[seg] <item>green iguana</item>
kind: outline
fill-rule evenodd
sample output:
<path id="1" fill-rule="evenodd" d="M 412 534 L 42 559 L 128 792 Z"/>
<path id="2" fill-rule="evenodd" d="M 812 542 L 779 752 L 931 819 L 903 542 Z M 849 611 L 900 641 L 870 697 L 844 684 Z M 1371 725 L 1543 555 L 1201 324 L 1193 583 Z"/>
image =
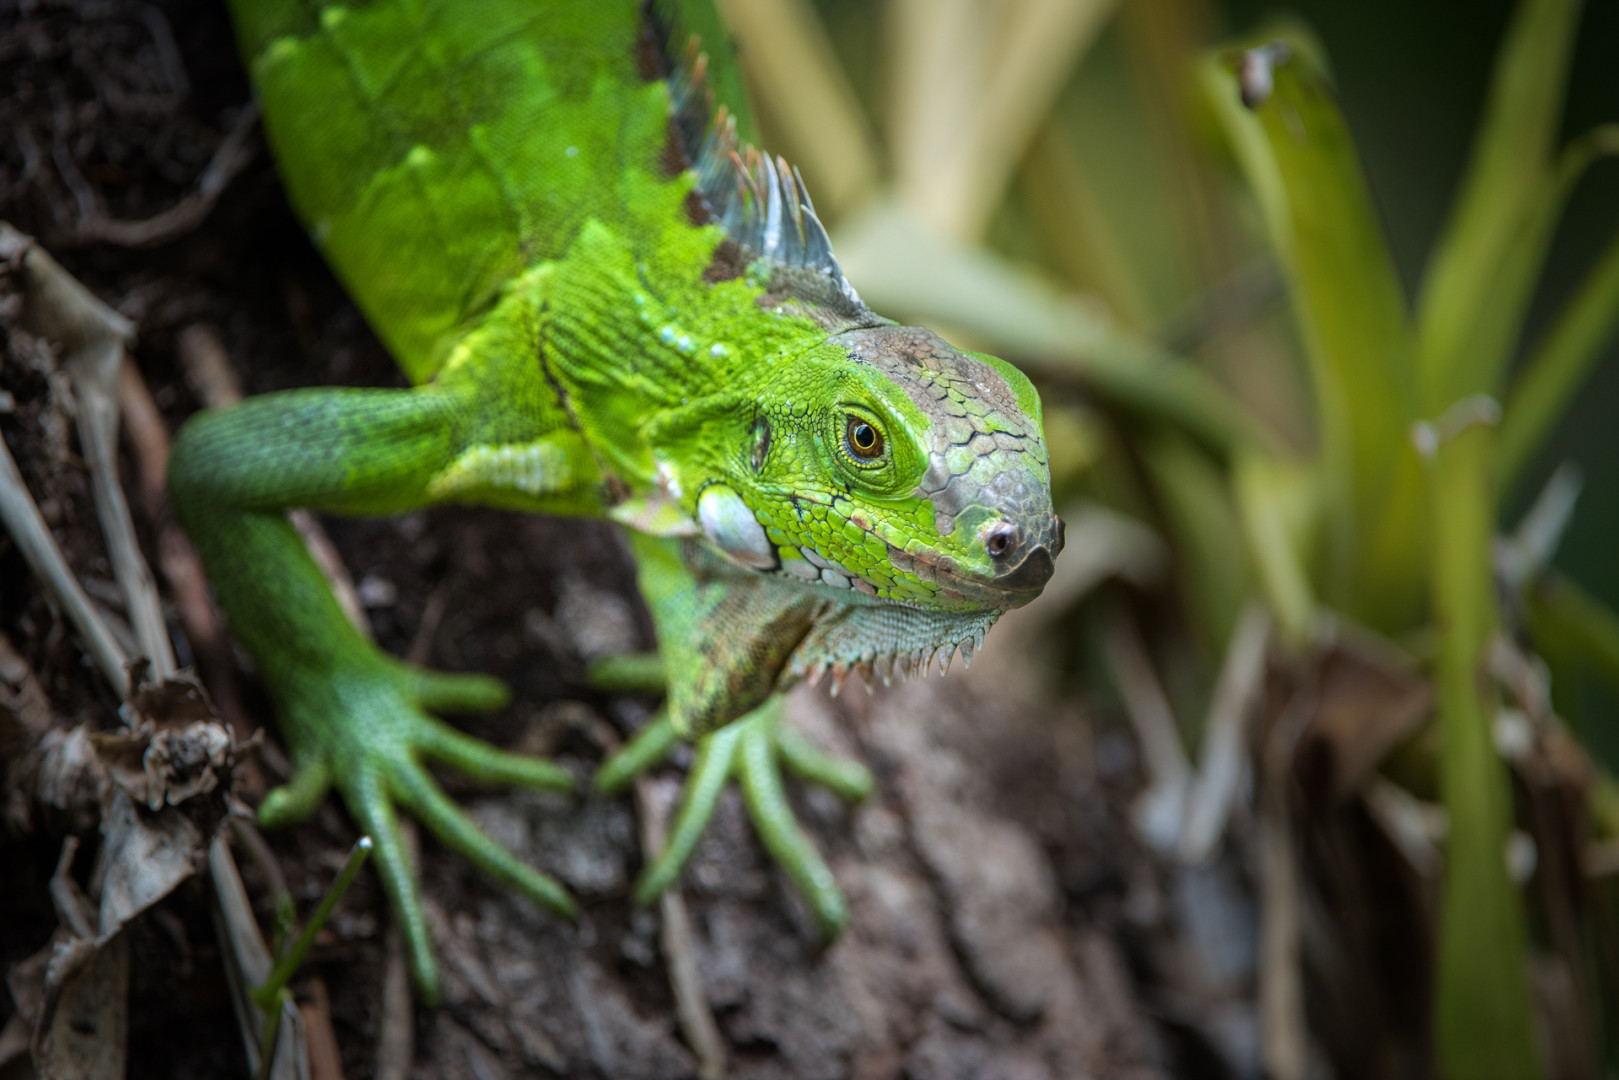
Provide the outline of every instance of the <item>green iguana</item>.
<path id="1" fill-rule="evenodd" d="M 236 26 L 287 192 L 301 220 L 415 388 L 298 390 L 268 395 L 192 419 L 177 438 L 168 476 L 173 499 L 231 622 L 273 696 L 295 773 L 259 807 L 269 826 L 305 817 L 334 785 L 376 845 L 380 874 L 403 925 L 418 991 L 432 1001 L 439 986 L 414 873 L 394 820 L 399 805 L 489 876 L 560 915 L 575 910 L 564 888 L 485 837 L 433 782 L 423 762 L 441 761 L 482 781 L 567 789 L 572 777 L 555 764 L 502 751 L 454 730 L 430 713 L 499 707 L 507 691 L 490 677 L 421 671 L 385 655 L 350 625 L 284 513 L 292 506 L 339 514 L 384 514 L 448 501 L 610 519 L 626 525 L 667 672 L 667 712 L 603 770 L 614 784 L 657 760 L 680 733 L 700 742 L 671 849 L 642 877 L 642 900 L 672 881 L 728 778 L 738 777 L 767 846 L 795 878 L 830 931 L 845 918 L 841 895 L 781 795 L 780 764 L 858 795 L 864 773 L 818 755 L 780 729 L 775 695 L 806 678 L 909 674 L 974 648 L 998 615 L 1038 595 L 1061 547 L 1035 388 L 1011 365 L 873 315 L 843 275 L 798 173 L 745 142 L 752 132 L 712 9 L 621 0 L 378 0 L 353 7 L 287 0 L 234 0 Z"/>

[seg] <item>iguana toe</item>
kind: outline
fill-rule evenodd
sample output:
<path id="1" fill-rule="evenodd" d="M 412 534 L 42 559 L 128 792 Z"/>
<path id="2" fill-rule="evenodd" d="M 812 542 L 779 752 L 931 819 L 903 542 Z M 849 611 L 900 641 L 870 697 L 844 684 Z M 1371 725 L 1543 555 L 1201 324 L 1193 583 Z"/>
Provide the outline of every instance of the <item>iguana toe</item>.
<path id="1" fill-rule="evenodd" d="M 831 937 L 847 922 L 848 906 L 824 859 L 797 823 L 780 778 L 783 765 L 802 778 L 825 786 L 851 803 L 867 797 L 873 786 L 872 776 L 862 765 L 821 752 L 782 724 L 786 712 L 781 697 L 775 697 L 749 715 L 697 741 L 697 755 L 685 784 L 681 804 L 664 847 L 643 870 L 634 890 L 637 903 L 651 903 L 677 879 L 711 819 L 727 782 L 739 781 L 750 817 L 765 847 L 807 899 L 822 930 Z M 616 792 L 664 758 L 677 740 L 672 723 L 662 714 L 602 766 L 594 785 L 602 793 Z"/>
<path id="2" fill-rule="evenodd" d="M 323 758 L 311 756 L 297 763 L 293 775 L 288 782 L 269 791 L 261 802 L 258 811 L 259 823 L 266 828 L 276 828 L 302 821 L 312 816 L 332 785 L 331 769 Z"/>
<path id="3" fill-rule="evenodd" d="M 573 919 L 577 911 L 574 901 L 557 881 L 525 864 L 504 847 L 488 837 L 462 809 L 449 799 L 421 766 L 413 762 L 395 762 L 389 779 L 391 794 L 423 824 L 446 847 L 461 855 L 496 883 L 518 892 L 553 914 Z"/>
<path id="4" fill-rule="evenodd" d="M 518 786 L 551 791 L 571 791 L 575 785 L 573 774 L 549 760 L 505 750 L 470 736 L 433 717 L 427 717 L 418 722 L 416 736 L 418 748 L 424 756 L 449 766 L 482 784 Z"/>
<path id="5" fill-rule="evenodd" d="M 780 773 L 779 715 L 782 711 L 779 698 L 759 712 L 777 712 L 776 716 L 765 715 L 748 724 L 742 733 L 737 764 L 745 802 L 761 841 L 807 900 L 824 935 L 834 937 L 847 921 L 849 913 L 846 901 L 822 855 L 799 825 L 786 796 Z"/>
<path id="6" fill-rule="evenodd" d="M 289 783 L 269 793 L 260 808 L 260 820 L 269 827 L 308 817 L 334 782 L 360 828 L 374 839 L 377 868 L 407 944 L 413 978 L 425 1001 L 436 1001 L 441 991 L 417 875 L 401 832 L 395 807 L 409 811 L 447 848 L 466 859 L 497 884 L 520 893 L 550 913 L 571 918 L 577 913 L 574 902 L 560 882 L 529 866 L 491 838 L 440 789 L 423 762 L 439 761 L 483 783 L 566 791 L 575 786 L 572 774 L 554 763 L 496 748 L 428 714 L 425 709 L 483 710 L 497 708 L 510 698 L 504 685 L 491 677 L 431 672 L 373 654 L 325 680 L 307 679 L 284 705 L 285 727 L 298 767 Z"/>
<path id="7" fill-rule="evenodd" d="M 662 851 L 643 871 L 636 885 L 635 898 L 638 903 L 649 904 L 674 883 L 707 827 L 730 776 L 743 729 L 748 720 L 744 719 L 699 740 L 696 757 L 683 789 L 681 805 Z"/>
<path id="8" fill-rule="evenodd" d="M 347 776 L 341 786 L 348 807 L 362 831 L 373 839 L 375 865 L 385 891 L 388 895 L 405 945 L 413 981 L 422 1001 L 431 1006 L 438 1003 L 442 995 L 442 985 L 425 918 L 418 876 L 382 776 L 376 769 L 362 769 Z"/>

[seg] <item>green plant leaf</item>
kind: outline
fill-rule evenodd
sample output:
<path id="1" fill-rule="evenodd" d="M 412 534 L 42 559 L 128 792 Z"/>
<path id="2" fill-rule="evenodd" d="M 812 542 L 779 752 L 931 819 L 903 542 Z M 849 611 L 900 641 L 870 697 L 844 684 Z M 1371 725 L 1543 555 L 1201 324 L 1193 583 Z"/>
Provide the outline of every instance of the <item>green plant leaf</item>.
<path id="1" fill-rule="evenodd" d="M 1441 741 L 1439 786 L 1449 819 L 1441 915 L 1436 997 L 1436 1042 L 1441 1075 L 1451 1080 L 1532 1080 L 1541 1073 L 1534 1037 L 1534 1012 L 1529 990 L 1526 936 L 1521 898 L 1506 869 L 1505 846 L 1511 825 L 1512 807 L 1507 771 L 1493 744 L 1491 725 L 1500 703 L 1483 676 L 1486 649 L 1498 626 L 1491 549 L 1495 531 L 1495 504 L 1491 476 L 1494 430 L 1488 423 L 1474 423 L 1450 435 L 1438 448 L 1430 475 L 1435 619 L 1441 630 L 1437 668 Z"/>
<path id="2" fill-rule="evenodd" d="M 1619 327 L 1619 234 L 1615 234 L 1575 294 L 1530 353 L 1508 397 L 1502 425 L 1499 463 L 1502 491 L 1509 491 L 1528 465 Z M 1598 155 L 1619 152 L 1619 126 L 1603 126 L 1565 150 L 1563 172 L 1569 189 L 1585 166 Z"/>
<path id="3" fill-rule="evenodd" d="M 1285 640 L 1296 647 L 1309 642 L 1315 625 L 1316 604 L 1307 574 L 1319 535 L 1319 495 L 1316 471 L 1309 463 L 1279 460 L 1252 453 L 1238 456 L 1233 477 L 1233 488 L 1246 537 L 1261 586 Z"/>
<path id="4" fill-rule="evenodd" d="M 1522 309 L 1538 276 L 1539 256 L 1525 267 L 1526 245 L 1533 248 L 1536 228 L 1549 230 L 1550 222 L 1536 226 L 1531 219 L 1546 213 L 1546 187 L 1563 104 L 1568 60 L 1581 6 L 1578 0 L 1525 0 L 1519 6 L 1498 55 L 1489 96 L 1460 193 L 1428 268 L 1419 305 L 1421 400 L 1425 413 L 1435 416 L 1455 400 L 1472 393 L 1493 393 L 1516 338 Z"/>
<path id="5" fill-rule="evenodd" d="M 1204 642 L 1213 643 L 1216 649 L 1224 650 L 1241 612 L 1252 596 L 1253 582 L 1241 523 L 1225 475 L 1215 462 L 1181 434 L 1165 431 L 1139 440 L 1141 458 L 1152 477 L 1162 507 L 1166 530 L 1182 570 L 1177 576 L 1191 616 Z"/>
<path id="6" fill-rule="evenodd" d="M 1318 418 L 1326 549 L 1321 593 L 1326 600 L 1381 629 L 1402 630 L 1421 615 L 1420 473 L 1407 434 L 1415 417 L 1410 335 L 1404 301 L 1350 134 L 1320 68 L 1310 59 L 1318 50 L 1301 32 L 1289 29 L 1281 40 L 1287 59 L 1273 67 L 1270 95 L 1251 110 L 1241 102 L 1236 71 L 1242 55 L 1225 50 L 1207 57 L 1200 68 L 1202 88 L 1259 204 L 1269 237 L 1290 278 L 1294 308 L 1308 355 Z"/>
<path id="7" fill-rule="evenodd" d="M 1530 629 L 1538 650 L 1555 654 L 1567 664 L 1592 673 L 1603 681 L 1614 693 L 1619 693 L 1619 616 L 1563 575 L 1551 572 L 1525 590 L 1524 603 Z"/>

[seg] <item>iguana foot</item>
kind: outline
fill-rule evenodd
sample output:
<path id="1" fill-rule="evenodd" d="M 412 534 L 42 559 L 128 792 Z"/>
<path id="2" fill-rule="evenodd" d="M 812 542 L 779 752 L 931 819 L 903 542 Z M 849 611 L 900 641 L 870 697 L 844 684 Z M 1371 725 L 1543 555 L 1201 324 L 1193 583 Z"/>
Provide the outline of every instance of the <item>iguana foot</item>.
<path id="1" fill-rule="evenodd" d="M 413 815 L 446 847 L 460 854 L 495 882 L 521 894 L 552 913 L 572 918 L 576 905 L 559 882 L 529 866 L 484 834 L 468 815 L 445 795 L 425 767 L 430 760 L 449 765 L 481 783 L 563 791 L 573 788 L 572 774 L 551 762 L 505 751 L 473 738 L 430 715 L 430 711 L 488 711 L 503 706 L 510 696 L 502 683 L 486 676 L 437 673 L 411 667 L 381 656 L 323 679 L 302 678 L 296 691 L 282 699 L 282 725 L 294 753 L 295 771 L 288 783 L 268 793 L 259 809 L 260 822 L 269 828 L 307 818 L 335 785 L 362 831 L 372 836 L 378 870 L 401 924 L 415 982 L 424 1001 L 436 1003 L 442 991 L 423 912 L 420 887 L 395 814 L 396 805 Z"/>
<path id="2" fill-rule="evenodd" d="M 784 725 L 784 700 L 777 695 L 762 706 L 729 725 L 697 740 L 696 760 L 685 783 L 682 802 L 665 847 L 642 872 L 635 889 L 635 900 L 644 904 L 653 901 L 676 880 L 710 820 L 726 783 L 735 778 L 741 785 L 745 804 L 763 844 L 806 897 L 823 932 L 833 937 L 848 919 L 848 906 L 824 859 L 797 823 L 781 782 L 782 764 L 802 778 L 826 787 L 848 802 L 858 802 L 870 794 L 874 781 L 869 771 L 859 763 L 825 754 Z M 679 739 L 669 718 L 662 713 L 605 763 L 593 783 L 603 794 L 622 790 L 637 776 L 663 759 Z"/>

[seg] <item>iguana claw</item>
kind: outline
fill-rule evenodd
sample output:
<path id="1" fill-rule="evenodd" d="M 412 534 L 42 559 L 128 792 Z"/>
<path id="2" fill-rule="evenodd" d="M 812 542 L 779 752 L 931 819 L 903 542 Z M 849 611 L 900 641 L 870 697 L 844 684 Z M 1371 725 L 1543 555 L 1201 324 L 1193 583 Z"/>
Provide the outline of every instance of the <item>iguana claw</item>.
<path id="1" fill-rule="evenodd" d="M 428 714 L 427 710 L 486 711 L 503 706 L 509 694 L 501 683 L 488 677 L 429 672 L 385 659 L 373 670 L 334 678 L 284 703 L 284 718 L 297 750 L 296 769 L 288 783 L 268 793 L 258 812 L 265 827 L 288 824 L 311 815 L 332 785 L 337 787 L 361 830 L 373 837 L 378 872 L 400 918 L 414 979 L 425 1002 L 436 1002 L 442 991 L 424 915 L 418 880 L 394 811 L 397 804 L 418 819 L 443 845 L 461 855 L 498 884 L 518 892 L 553 914 L 573 918 L 576 905 L 559 882 L 527 865 L 482 832 L 472 819 L 441 790 L 424 766 L 429 760 L 448 765 L 480 782 L 564 791 L 573 788 L 573 775 L 553 763 L 503 750 L 471 737 Z M 346 724 L 325 721 L 335 713 L 346 714 Z"/>
<path id="2" fill-rule="evenodd" d="M 824 859 L 797 823 L 781 782 L 782 764 L 804 779 L 826 786 L 846 801 L 857 802 L 869 795 L 874 784 L 870 772 L 859 764 L 823 753 L 784 725 L 784 700 L 778 695 L 737 721 L 698 740 L 696 759 L 685 783 L 681 805 L 663 850 L 645 867 L 635 887 L 635 900 L 644 904 L 652 902 L 676 880 L 704 832 L 728 780 L 740 782 L 745 804 L 763 844 L 805 896 L 823 932 L 833 937 L 848 920 L 848 905 Z M 662 713 L 599 770 L 594 785 L 603 794 L 618 791 L 665 756 L 679 739 L 668 716 Z"/>

